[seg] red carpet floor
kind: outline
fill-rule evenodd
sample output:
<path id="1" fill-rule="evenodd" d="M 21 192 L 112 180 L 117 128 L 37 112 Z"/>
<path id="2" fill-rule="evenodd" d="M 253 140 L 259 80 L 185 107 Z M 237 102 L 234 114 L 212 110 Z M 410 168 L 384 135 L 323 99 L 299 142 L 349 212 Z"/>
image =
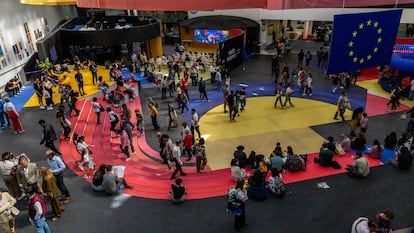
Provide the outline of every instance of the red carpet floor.
<path id="1" fill-rule="evenodd" d="M 387 106 L 389 99 L 375 95 L 369 94 L 367 94 L 366 103 L 366 111 L 369 117 L 370 116 L 374 116 L 379 115 L 388 114 L 391 107 L 392 106 Z M 408 110 L 411 108 L 409 106 L 402 104 L 401 103 L 400 107 L 397 107 L 397 111 L 401 111 Z"/>
<path id="2" fill-rule="evenodd" d="M 124 189 L 124 193 L 146 198 L 163 199 L 170 198 L 167 194 L 172 181 L 170 178 L 171 172 L 165 171 L 166 166 L 152 159 L 147 156 L 159 157 L 157 151 L 149 147 L 145 140 L 145 137 L 140 137 L 135 134 L 134 145 L 136 152 L 127 163 L 119 147 L 120 139 L 111 135 L 107 113 L 101 113 L 102 125 L 96 125 L 96 115 L 93 111 L 91 105 L 91 100 L 78 101 L 78 107 L 82 106 L 82 111 L 78 118 L 71 116 L 72 130 L 80 135 L 84 135 L 87 143 L 91 146 L 93 152 L 92 156 L 97 168 L 102 163 L 114 165 L 121 165 L 126 166 L 125 177 L 128 182 L 135 187 L 131 190 Z M 199 199 L 225 195 L 229 186 L 233 184 L 230 169 L 212 170 L 207 168 L 205 173 L 196 173 L 195 166 L 184 166 L 184 171 L 188 174 L 183 179 L 188 191 L 187 199 Z M 330 168 L 325 168 L 313 163 L 313 158 L 318 153 L 309 155 L 307 170 L 302 172 L 289 172 L 283 174 L 286 183 L 290 183 L 337 174 L 345 172 L 345 166 L 352 163 L 350 154 L 340 157 L 335 157 L 335 160 L 342 165 L 343 169 L 337 170 Z M 80 158 L 71 140 L 61 140 L 60 147 L 64 159 L 69 168 L 75 172 L 79 176 L 83 177 L 85 173 L 80 170 L 74 162 Z M 138 99 L 132 102 L 127 102 L 133 113 L 135 108 L 142 108 Z M 370 159 L 370 166 L 376 166 L 380 165 L 380 161 Z M 102 106 L 107 106 L 106 102 L 101 102 Z M 119 112 L 119 108 L 114 110 Z M 91 182 L 90 178 L 86 181 Z"/>

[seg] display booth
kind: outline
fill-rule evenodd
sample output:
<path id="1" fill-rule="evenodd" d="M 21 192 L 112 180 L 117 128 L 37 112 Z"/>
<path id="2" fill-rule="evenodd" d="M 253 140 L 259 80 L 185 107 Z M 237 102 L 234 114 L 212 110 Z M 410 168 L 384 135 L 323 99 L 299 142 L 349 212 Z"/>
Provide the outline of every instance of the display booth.
<path id="1" fill-rule="evenodd" d="M 72 58 L 76 53 L 75 49 L 80 47 L 97 50 L 93 53 L 98 55 L 97 59 L 102 61 L 102 57 L 109 60 L 119 59 L 123 53 L 128 54 L 128 50 L 132 50 L 131 46 L 125 50 L 125 45 L 129 45 L 139 42 L 143 43 L 149 57 L 156 57 L 162 55 L 162 45 L 160 23 L 156 18 L 144 16 L 104 16 L 91 18 L 87 17 L 78 17 L 71 20 L 58 27 L 45 38 L 37 43 L 37 47 L 39 52 L 39 57 L 41 60 L 48 58 L 53 61 L 68 58 Z"/>
<path id="2" fill-rule="evenodd" d="M 243 52 L 249 53 L 253 53 L 259 40 L 259 33 L 260 25 L 254 21 L 249 19 L 238 17 L 217 15 L 219 16 L 207 16 L 194 18 L 180 23 L 180 34 L 181 42 L 185 47 L 187 51 L 195 53 L 205 53 L 214 54 L 218 59 L 219 63 L 223 65 L 227 68 L 231 69 L 240 64 L 243 59 Z"/>

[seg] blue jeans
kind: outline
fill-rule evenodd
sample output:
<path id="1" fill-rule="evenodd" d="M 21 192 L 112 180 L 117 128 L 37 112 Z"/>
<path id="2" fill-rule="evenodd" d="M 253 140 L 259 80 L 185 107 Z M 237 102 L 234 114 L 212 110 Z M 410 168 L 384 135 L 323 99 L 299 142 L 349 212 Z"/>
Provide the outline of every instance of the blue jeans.
<path id="1" fill-rule="evenodd" d="M 6 113 L 2 111 L 1 113 L 0 111 L 0 127 L 5 127 L 5 126 L 6 120 L 9 127 L 11 124 L 9 119 Z"/>
<path id="2" fill-rule="evenodd" d="M 46 224 L 46 220 L 45 217 L 42 217 L 36 220 L 34 220 L 34 224 L 36 228 L 37 233 L 51 233 L 50 229 L 47 223 Z"/>

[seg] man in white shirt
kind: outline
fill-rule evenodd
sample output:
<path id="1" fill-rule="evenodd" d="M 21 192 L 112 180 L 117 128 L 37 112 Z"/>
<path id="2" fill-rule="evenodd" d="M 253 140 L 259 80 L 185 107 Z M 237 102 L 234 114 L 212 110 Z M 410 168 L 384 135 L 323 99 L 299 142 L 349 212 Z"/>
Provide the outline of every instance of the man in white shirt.
<path id="1" fill-rule="evenodd" d="M 199 118 L 198 114 L 194 108 L 191 111 L 191 131 L 193 138 L 193 145 L 195 141 L 194 132 L 195 130 L 198 134 L 198 138 L 201 138 L 201 134 L 199 128 L 200 124 L 199 123 Z"/>
<path id="2" fill-rule="evenodd" d="M 216 71 L 216 69 L 214 65 L 212 65 L 214 64 L 210 65 L 210 70 L 211 78 L 210 82 L 211 80 L 211 84 L 215 83 Z"/>
<path id="3" fill-rule="evenodd" d="M 172 156 L 171 161 L 176 164 L 176 168 L 171 177 L 171 179 L 175 179 L 176 178 L 175 176 L 179 170 L 181 176 L 186 176 L 186 173 L 184 173 L 181 166 L 183 165 L 183 161 L 182 163 L 180 156 L 181 157 L 180 145 L 181 141 L 180 139 L 177 139 L 176 143 L 173 147 Z"/>

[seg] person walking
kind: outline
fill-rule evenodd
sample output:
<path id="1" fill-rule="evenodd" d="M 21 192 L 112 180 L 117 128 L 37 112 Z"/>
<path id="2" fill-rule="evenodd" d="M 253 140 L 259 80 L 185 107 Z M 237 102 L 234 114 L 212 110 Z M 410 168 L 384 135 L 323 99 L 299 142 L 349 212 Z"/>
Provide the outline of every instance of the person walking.
<path id="1" fill-rule="evenodd" d="M 60 124 L 63 129 L 63 133 L 64 139 L 69 139 L 69 137 L 71 130 L 70 125 L 71 127 L 71 123 L 69 119 L 67 119 L 65 111 L 65 107 L 62 105 L 60 105 L 56 114 L 56 119 Z"/>
<path id="2" fill-rule="evenodd" d="M 142 114 L 139 109 L 135 109 L 136 123 L 136 129 L 140 132 L 140 136 L 144 135 L 144 132 L 142 126 L 143 119 L 144 119 Z"/>
<path id="3" fill-rule="evenodd" d="M 220 91 L 221 90 L 222 80 L 222 76 L 219 68 L 217 68 L 217 70 L 215 74 L 215 82 L 217 89 L 217 91 Z"/>
<path id="4" fill-rule="evenodd" d="M 40 145 L 45 144 L 46 147 L 54 151 L 55 153 L 60 154 L 61 154 L 57 148 L 55 147 L 54 142 L 55 141 L 57 140 L 57 136 L 55 131 L 52 125 L 48 124 L 46 124 L 45 120 L 41 119 L 38 121 L 39 125 L 43 128 L 43 137 L 40 143 Z"/>
<path id="5" fill-rule="evenodd" d="M 68 90 L 69 102 L 69 110 L 67 115 L 70 116 L 71 116 L 72 111 L 75 111 L 76 115 L 74 116 L 78 116 L 80 112 L 80 110 L 76 108 L 77 98 L 79 94 L 79 93 L 73 90 L 71 86 L 68 86 L 69 92 Z"/>
<path id="6" fill-rule="evenodd" d="M 47 224 L 45 216 L 46 216 L 47 211 L 45 202 L 41 196 L 41 195 L 36 192 L 33 188 L 29 187 L 26 192 L 28 194 L 29 198 L 29 220 L 35 227 L 37 232 L 40 233 L 51 233 L 51 231 L 48 224 Z"/>
<path id="7" fill-rule="evenodd" d="M 133 143 L 133 133 L 134 125 L 130 120 L 129 118 L 125 117 L 126 118 L 122 118 L 121 123 L 121 127 L 123 127 L 127 134 L 129 141 L 129 146 L 131 150 L 131 154 L 135 154 L 136 152 Z"/>
<path id="8" fill-rule="evenodd" d="M 57 183 L 56 177 L 54 176 L 52 171 L 49 170 L 45 167 L 41 167 L 40 170 L 40 174 L 42 177 L 42 184 L 43 194 L 48 197 L 49 200 L 52 207 L 52 212 L 53 210 L 54 215 L 51 220 L 53 221 L 57 221 L 61 216 L 63 211 L 64 211 L 64 207 L 63 203 L 58 200 L 59 190 Z"/>
<path id="9" fill-rule="evenodd" d="M 283 110 L 284 108 L 285 110 L 285 107 L 282 102 L 282 96 L 283 94 L 282 89 L 282 85 L 280 82 L 276 87 L 275 92 L 276 98 L 274 104 L 274 108 L 278 107 L 277 106 L 278 101 L 279 102 Z"/>
<path id="10" fill-rule="evenodd" d="M 205 144 L 204 138 L 200 138 L 198 143 L 196 144 L 195 148 L 196 164 L 196 168 L 197 172 L 204 172 L 205 166 L 207 165 L 207 161 L 205 149 L 204 143 Z"/>
<path id="11" fill-rule="evenodd" d="M 24 130 L 20 120 L 19 114 L 14 105 L 7 96 L 5 99 L 4 97 L 4 104 L 3 109 L 6 113 L 12 124 L 14 132 L 14 134 L 20 134 L 26 131 Z"/>
<path id="12" fill-rule="evenodd" d="M 119 133 L 118 131 L 120 130 L 116 129 L 115 130 L 116 125 L 119 123 L 119 118 L 118 114 L 109 107 L 107 107 L 106 110 L 107 114 L 108 113 L 110 125 L 111 125 L 110 130 L 111 131 L 115 132 L 119 137 Z"/>
<path id="13" fill-rule="evenodd" d="M 192 151 L 193 143 L 192 136 L 189 129 L 187 128 L 188 129 L 184 129 L 184 133 L 183 140 L 184 145 L 183 146 L 183 156 L 186 152 L 188 157 L 187 161 L 190 161 L 192 158 L 193 153 Z"/>
<path id="14" fill-rule="evenodd" d="M 294 106 L 291 101 L 291 96 L 293 92 L 292 88 L 291 88 L 290 84 L 291 83 L 287 84 L 285 96 L 285 101 L 283 105 L 283 107 L 287 108 L 286 107 L 286 105 L 289 101 L 290 106 L 293 107 L 294 107 Z"/>
<path id="15" fill-rule="evenodd" d="M 345 121 L 344 115 L 345 111 L 345 108 L 348 101 L 349 101 L 347 97 L 347 93 L 346 91 L 342 91 L 342 93 L 340 97 L 338 98 L 337 105 L 337 111 L 336 111 L 334 116 L 334 120 L 338 120 L 338 113 L 342 119 L 342 121 Z"/>
<path id="16" fill-rule="evenodd" d="M 129 138 L 128 134 L 126 130 L 126 128 L 123 124 L 123 126 L 121 126 L 121 138 L 120 136 L 121 141 L 120 148 L 122 152 L 123 152 L 126 157 L 125 161 L 129 161 L 131 158 L 130 159 L 129 147 L 131 143 L 130 139 Z"/>
<path id="17" fill-rule="evenodd" d="M 67 168 L 63 161 L 60 157 L 55 155 L 54 151 L 50 150 L 46 150 L 45 154 L 47 161 L 47 166 L 49 170 L 50 171 L 51 171 L 56 179 L 56 184 L 63 196 L 63 203 L 66 204 L 70 202 L 71 198 L 70 194 L 67 188 L 64 183 L 63 175 L 63 171 Z"/>
<path id="18" fill-rule="evenodd" d="M 77 82 L 78 86 L 78 90 L 81 96 L 86 95 L 86 94 L 84 90 L 84 83 L 83 76 L 78 68 L 76 75 L 75 73 L 75 78 Z"/>
<path id="19" fill-rule="evenodd" d="M 203 81 L 203 77 L 201 77 L 199 83 L 199 88 L 200 98 L 200 102 L 202 102 L 205 97 L 207 101 L 209 101 L 206 91 L 206 84 L 204 80 Z"/>
<path id="20" fill-rule="evenodd" d="M 194 131 L 196 131 L 198 135 L 198 138 L 201 138 L 201 135 L 199 127 L 200 127 L 199 118 L 198 114 L 194 108 L 191 111 L 191 132 L 193 139 L 193 145 L 195 141 L 195 138 Z"/>
<path id="21" fill-rule="evenodd" d="M 101 124 L 100 117 L 101 111 L 104 111 L 104 107 L 99 103 L 97 101 L 97 97 L 93 97 L 92 104 L 93 111 L 94 111 L 97 117 L 97 125 L 100 125 Z"/>
<path id="22" fill-rule="evenodd" d="M 306 68 L 308 68 L 311 60 L 312 60 L 312 55 L 310 51 L 306 51 L 308 52 L 305 54 L 305 60 Z"/>
<path id="23" fill-rule="evenodd" d="M 154 127 L 154 130 L 158 130 L 160 129 L 160 125 L 159 127 L 157 119 L 158 117 L 158 111 L 155 105 L 151 103 L 149 104 L 148 105 L 150 109 L 150 115 L 153 127 Z"/>
<path id="24" fill-rule="evenodd" d="M 172 173 L 171 178 L 171 179 L 175 179 L 176 174 L 177 174 L 179 171 L 181 176 L 186 176 L 186 174 L 182 169 L 183 162 L 181 160 L 181 155 L 180 146 L 181 140 L 179 139 L 177 139 L 175 145 L 173 146 L 171 162 L 175 163 L 176 168 L 174 172 Z"/>
<path id="25" fill-rule="evenodd" d="M 235 121 L 236 113 L 237 115 L 236 108 L 237 105 L 236 100 L 236 96 L 233 91 L 230 91 L 230 94 L 228 94 L 227 99 L 227 103 L 229 110 L 229 117 L 230 121 Z"/>

